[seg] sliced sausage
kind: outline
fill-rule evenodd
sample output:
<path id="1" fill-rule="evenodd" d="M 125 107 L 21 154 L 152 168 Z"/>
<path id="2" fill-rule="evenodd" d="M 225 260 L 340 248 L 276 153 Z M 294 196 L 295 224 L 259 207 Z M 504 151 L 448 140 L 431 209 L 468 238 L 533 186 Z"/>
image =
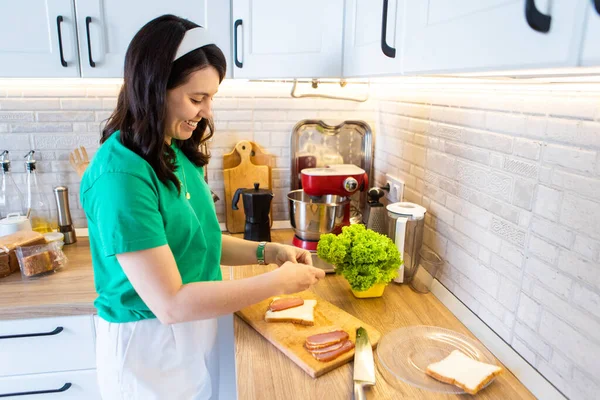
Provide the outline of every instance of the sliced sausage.
<path id="1" fill-rule="evenodd" d="M 355 344 L 349 340 L 345 340 L 340 348 L 323 353 L 311 353 L 315 359 L 319 360 L 317 361 L 327 362 L 335 359 L 341 355 L 353 349 Z"/>
<path id="2" fill-rule="evenodd" d="M 307 337 L 306 341 L 306 345 L 312 349 L 325 347 L 345 340 L 349 337 L 348 333 L 342 330 L 333 331 L 314 335 Z"/>
<path id="3" fill-rule="evenodd" d="M 274 312 L 279 311 L 303 305 L 305 301 L 301 298 L 280 298 L 272 301 L 269 306 L 269 309 Z"/>
<path id="4" fill-rule="evenodd" d="M 340 342 L 327 346 L 319 348 L 312 348 L 305 344 L 304 346 L 306 350 L 307 350 L 313 354 L 317 354 L 324 353 L 335 350 L 341 347 L 344 343 L 345 342 L 341 341 Z"/>

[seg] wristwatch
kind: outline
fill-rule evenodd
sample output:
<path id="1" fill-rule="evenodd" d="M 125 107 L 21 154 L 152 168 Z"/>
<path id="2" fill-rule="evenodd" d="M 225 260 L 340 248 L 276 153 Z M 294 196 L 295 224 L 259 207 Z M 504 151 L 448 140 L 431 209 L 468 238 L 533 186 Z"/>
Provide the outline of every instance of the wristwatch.
<path id="1" fill-rule="evenodd" d="M 263 242 L 259 242 L 256 252 L 257 257 L 257 261 L 259 265 L 264 265 L 266 264 L 265 259 L 265 249 L 267 242 L 265 241 L 261 241 Z"/>

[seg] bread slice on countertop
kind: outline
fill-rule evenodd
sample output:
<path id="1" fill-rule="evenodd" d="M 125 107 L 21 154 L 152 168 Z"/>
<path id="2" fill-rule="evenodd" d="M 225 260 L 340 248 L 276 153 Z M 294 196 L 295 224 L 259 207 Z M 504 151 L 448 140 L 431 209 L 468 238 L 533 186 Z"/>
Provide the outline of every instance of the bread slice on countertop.
<path id="1" fill-rule="evenodd" d="M 272 311 L 267 309 L 265 316 L 265 322 L 288 322 L 310 326 L 314 325 L 314 309 L 318 300 L 310 300 L 304 300 L 304 304 L 299 306 L 279 311 Z M 274 300 L 278 299 L 277 296 Z"/>
<path id="2" fill-rule="evenodd" d="M 502 372 L 502 367 L 481 362 L 473 359 L 458 350 L 454 350 L 445 358 L 438 362 L 433 363 L 428 366 L 426 370 L 427 374 L 440 381 L 458 386 L 468 393 L 474 395 L 496 376 Z"/>

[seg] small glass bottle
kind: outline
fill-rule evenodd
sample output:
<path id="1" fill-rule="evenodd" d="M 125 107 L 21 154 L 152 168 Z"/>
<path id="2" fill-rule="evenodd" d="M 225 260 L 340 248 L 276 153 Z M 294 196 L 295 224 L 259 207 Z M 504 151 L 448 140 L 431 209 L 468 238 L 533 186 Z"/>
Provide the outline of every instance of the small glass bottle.
<path id="1" fill-rule="evenodd" d="M 32 229 L 37 232 L 44 233 L 52 232 L 50 208 L 48 199 L 44 192 L 41 189 L 36 170 L 36 160 L 33 159 L 33 154 L 36 152 L 32 150 L 25 156 L 27 160 L 25 163 L 27 175 L 27 190 L 25 207 L 27 214 L 31 221 Z"/>
<path id="2" fill-rule="evenodd" d="M 17 213 L 21 215 L 25 215 L 23 208 L 23 195 L 14 181 L 10 171 L 11 163 L 9 159 L 9 154 L 8 150 L 4 150 L 0 155 L 0 219 L 5 218 L 10 214 Z"/>

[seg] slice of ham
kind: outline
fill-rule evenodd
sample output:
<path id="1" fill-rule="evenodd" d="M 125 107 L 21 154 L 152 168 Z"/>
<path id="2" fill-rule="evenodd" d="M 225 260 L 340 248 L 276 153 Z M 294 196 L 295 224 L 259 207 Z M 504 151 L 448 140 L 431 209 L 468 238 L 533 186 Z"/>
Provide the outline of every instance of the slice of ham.
<path id="1" fill-rule="evenodd" d="M 331 351 L 336 350 L 343 346 L 344 342 L 345 341 L 341 341 L 339 342 L 325 347 L 317 348 L 311 348 L 305 344 L 304 346 L 306 350 L 307 350 L 314 355 L 315 354 L 325 353 Z"/>
<path id="2" fill-rule="evenodd" d="M 314 335 L 312 335 L 306 338 L 306 346 L 311 349 L 322 348 L 337 343 L 347 340 L 349 336 L 348 333 L 342 330 L 333 331 Z"/>
<path id="3" fill-rule="evenodd" d="M 269 306 L 269 309 L 274 312 L 279 311 L 303 305 L 305 301 L 301 298 L 279 298 L 272 301 Z"/>
<path id="4" fill-rule="evenodd" d="M 342 346 L 334 350 L 322 353 L 311 353 L 316 360 L 323 362 L 327 362 L 333 360 L 337 358 L 341 355 L 353 349 L 355 344 L 349 340 L 345 340 L 342 344 Z"/>

